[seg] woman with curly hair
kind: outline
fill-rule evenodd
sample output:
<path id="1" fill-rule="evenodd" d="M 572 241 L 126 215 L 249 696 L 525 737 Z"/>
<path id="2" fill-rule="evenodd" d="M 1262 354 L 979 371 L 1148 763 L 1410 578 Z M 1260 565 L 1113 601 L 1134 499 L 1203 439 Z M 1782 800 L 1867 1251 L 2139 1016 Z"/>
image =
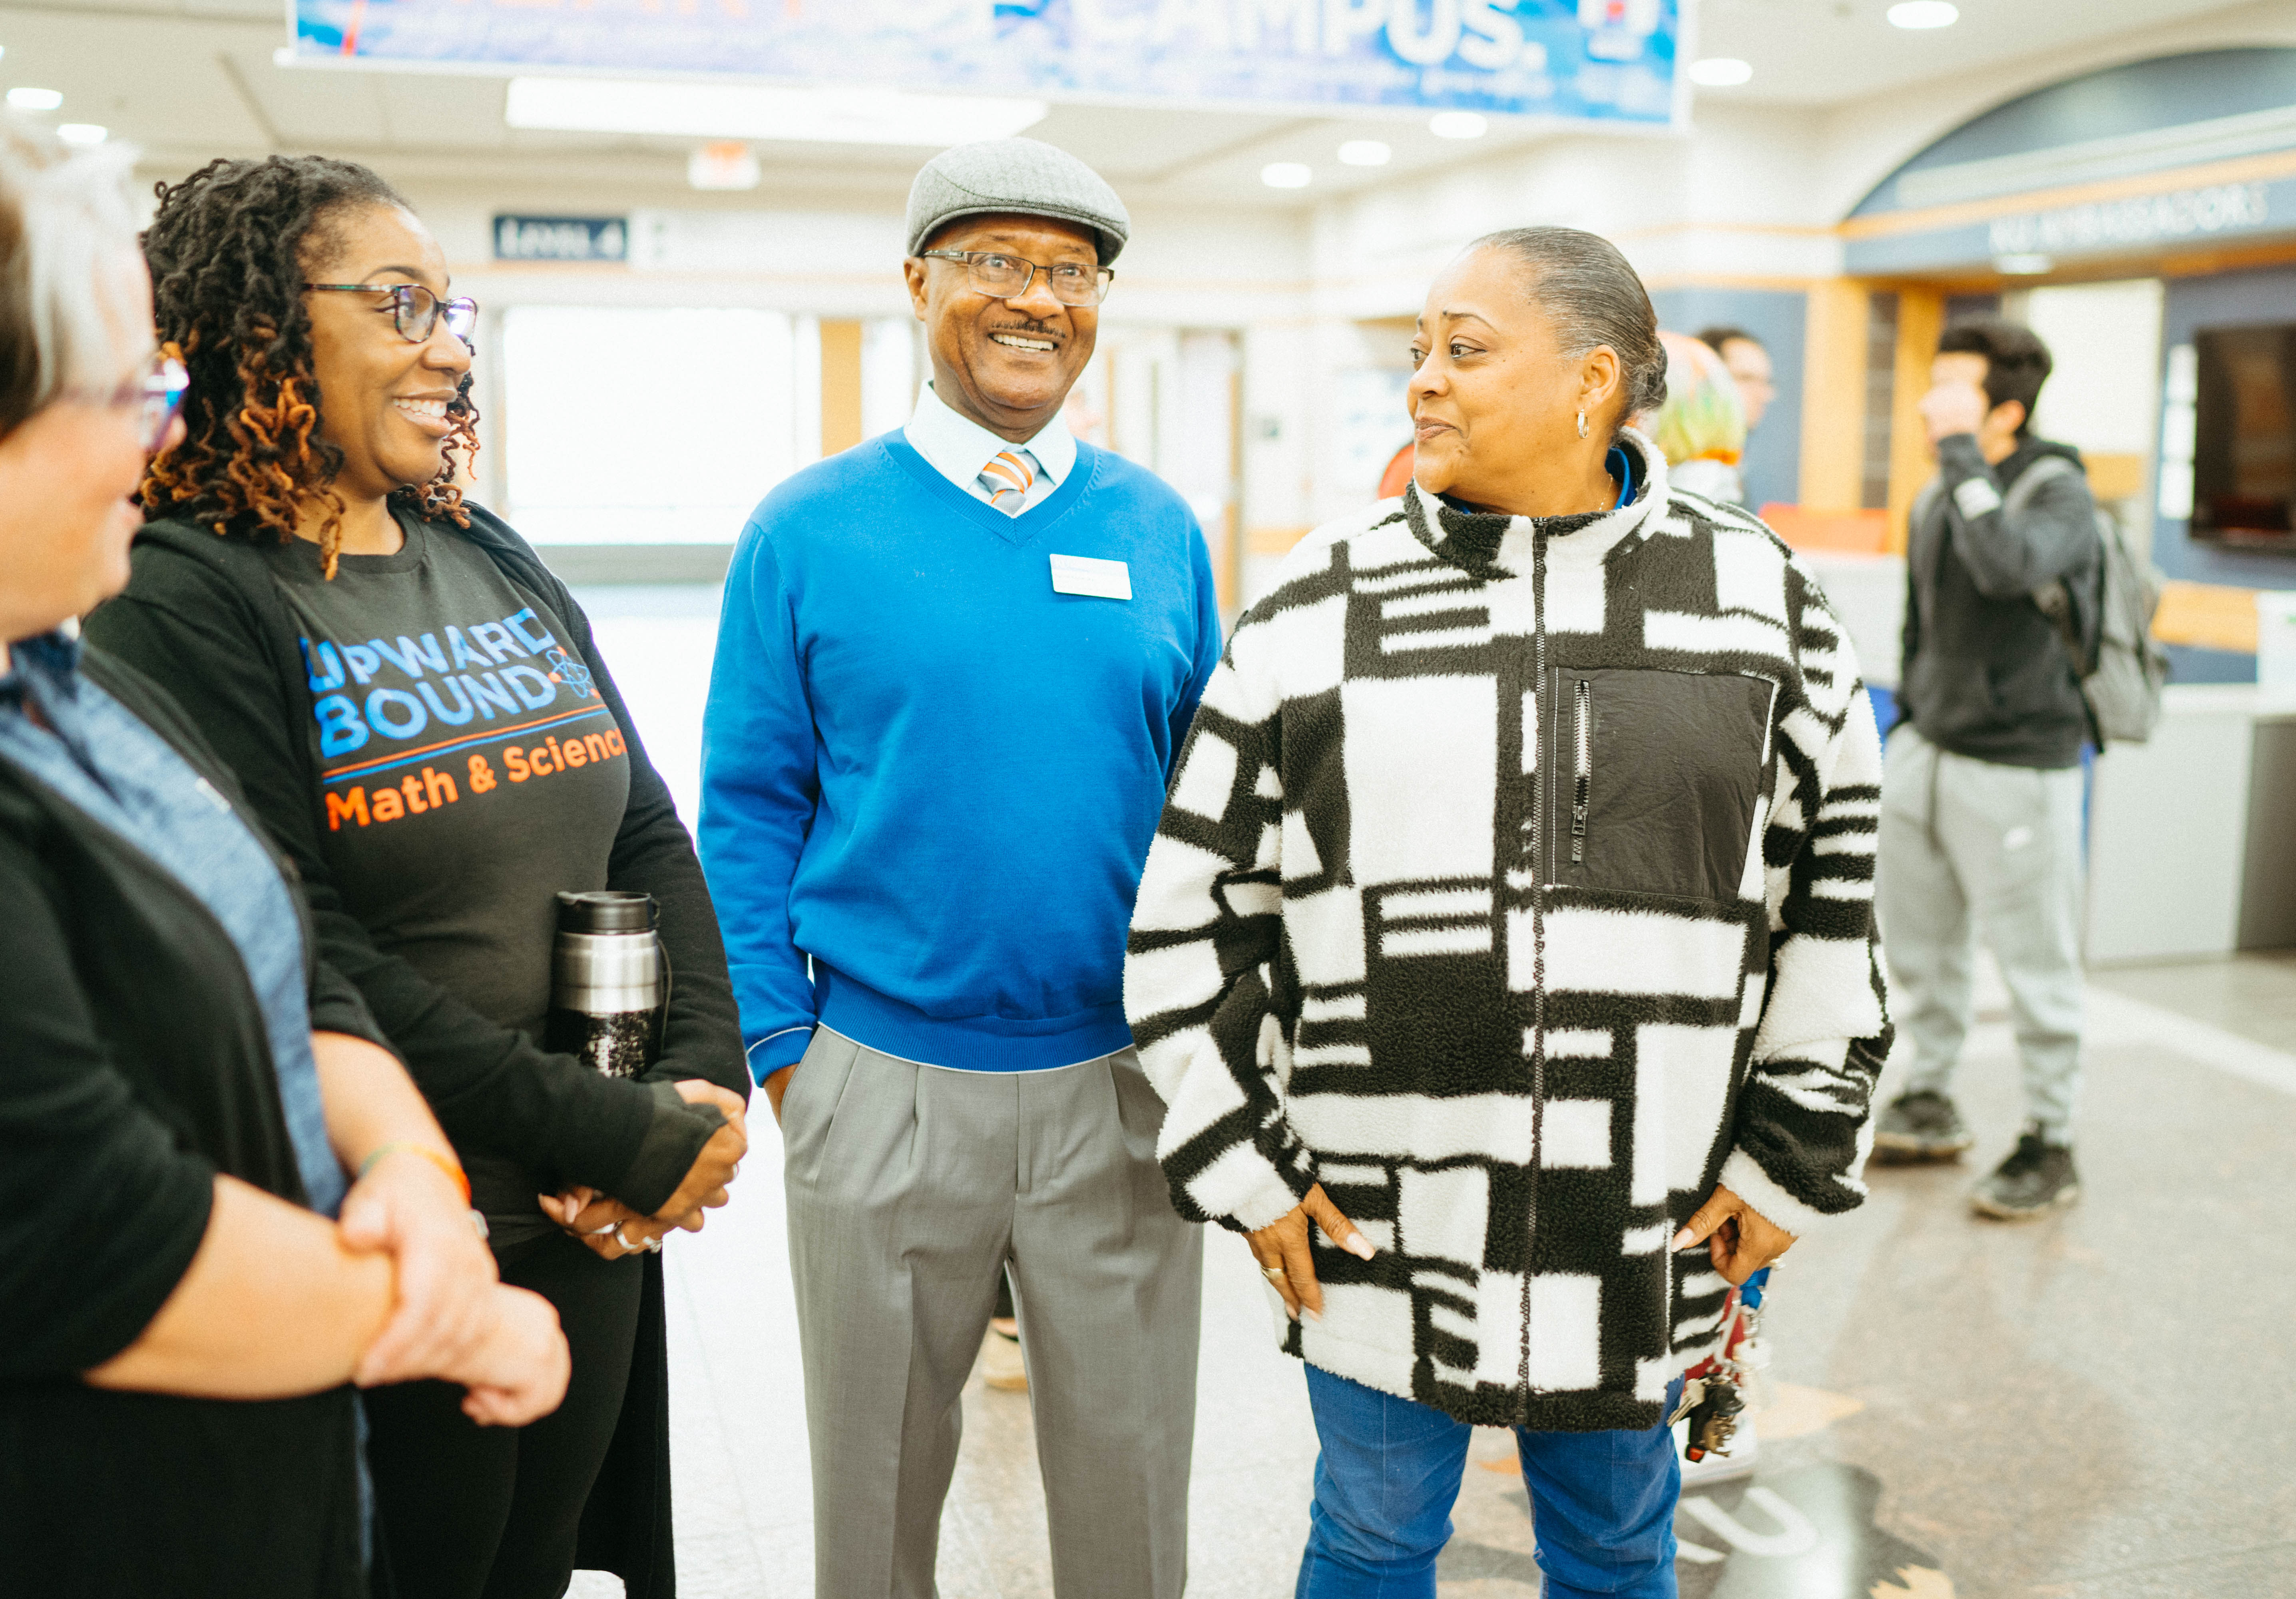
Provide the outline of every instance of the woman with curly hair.
<path id="1" fill-rule="evenodd" d="M 358 1599 L 365 1595 L 354 1383 L 452 1378 L 473 1419 L 514 1426 L 554 1406 L 566 1382 L 566 1346 L 544 1300 L 499 1283 L 443 1135 L 350 985 L 324 962 L 290 869 L 226 771 L 162 688 L 78 638 L 73 619 L 124 584 L 138 514 L 130 498 L 150 454 L 176 439 L 183 369 L 153 348 L 148 276 L 136 250 L 128 150 L 77 151 L 0 112 L 0 1201 L 12 1239 L 0 1256 L 0 1592 L 53 1599 Z"/>
<path id="2" fill-rule="evenodd" d="M 165 682 L 234 772 L 304 879 L 325 957 L 357 986 L 463 1157 L 504 1278 L 555 1304 L 573 1357 L 566 1403 L 549 1418 L 515 1432 L 474 1427 L 446 1384 L 411 1383 L 368 1394 L 379 1592 L 422 1599 L 556 1599 L 578 1563 L 621 1570 L 632 1595 L 672 1592 L 660 1238 L 718 1203 L 743 1152 L 747 1076 L 718 927 L 687 832 L 644 753 L 578 604 L 511 528 L 463 498 L 454 476 L 476 446 L 470 389 L 473 302 L 453 298 L 440 247 L 398 196 L 365 168 L 316 157 L 217 161 L 161 192 L 145 243 L 160 335 L 189 368 L 184 437 L 152 463 L 128 589 L 89 620 L 91 637 Z M 616 1078 L 540 1046 L 550 993 L 556 893 L 610 889 L 650 892 L 676 981 L 656 1064 L 636 1078 Z"/>

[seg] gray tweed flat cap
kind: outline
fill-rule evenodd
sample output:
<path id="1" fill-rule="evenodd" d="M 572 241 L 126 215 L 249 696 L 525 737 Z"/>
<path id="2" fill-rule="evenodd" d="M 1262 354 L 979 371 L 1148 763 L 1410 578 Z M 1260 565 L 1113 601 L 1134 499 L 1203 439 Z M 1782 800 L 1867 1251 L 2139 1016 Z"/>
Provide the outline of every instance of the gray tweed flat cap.
<path id="1" fill-rule="evenodd" d="M 1002 213 L 1044 217 L 1086 226 L 1097 233 L 1101 265 L 1111 264 L 1128 241 L 1129 219 L 1124 205 L 1110 185 L 1080 160 L 1050 144 L 1024 136 L 953 146 L 928 162 L 914 179 L 906 208 L 907 250 L 914 257 L 935 231 L 948 222 L 966 216 Z"/>

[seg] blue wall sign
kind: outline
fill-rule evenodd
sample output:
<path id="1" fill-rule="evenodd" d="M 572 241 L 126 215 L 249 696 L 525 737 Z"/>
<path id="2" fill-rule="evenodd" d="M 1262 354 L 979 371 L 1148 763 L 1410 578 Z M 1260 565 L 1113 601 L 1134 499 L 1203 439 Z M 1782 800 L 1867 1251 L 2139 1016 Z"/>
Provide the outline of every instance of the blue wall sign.
<path id="1" fill-rule="evenodd" d="M 291 51 L 299 64 L 594 70 L 629 75 L 715 74 L 798 83 L 876 83 L 906 88 L 1140 104 L 1283 108 L 1307 111 L 1457 109 L 1624 126 L 1672 126 L 1687 106 L 1677 55 L 1688 0 L 691 0 L 667 9 L 657 0 L 294 0 Z"/>
<path id="2" fill-rule="evenodd" d="M 1843 250 L 1846 271 L 1868 275 L 1985 266 L 2004 258 L 2042 255 L 2053 261 L 2153 254 L 2162 250 L 2222 239 L 2274 234 L 2296 229 L 2296 176 L 2263 181 L 2187 184 L 2122 198 L 2012 211 L 1954 226 L 1849 237 Z"/>
<path id="3" fill-rule="evenodd" d="M 627 217 L 588 217 L 497 214 L 493 219 L 493 256 L 502 261 L 626 262 L 628 258 L 628 226 Z"/>

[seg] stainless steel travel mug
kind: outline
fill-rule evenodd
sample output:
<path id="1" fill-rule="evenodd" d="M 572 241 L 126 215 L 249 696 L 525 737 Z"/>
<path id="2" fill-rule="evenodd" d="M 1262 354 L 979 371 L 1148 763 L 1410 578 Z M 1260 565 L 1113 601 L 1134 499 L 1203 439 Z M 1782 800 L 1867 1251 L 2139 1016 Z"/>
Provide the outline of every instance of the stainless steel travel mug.
<path id="1" fill-rule="evenodd" d="M 658 909 L 651 895 L 639 891 L 560 892 L 553 959 L 553 1004 L 546 1028 L 545 1047 L 577 1057 L 610 1077 L 628 1078 L 643 1072 L 658 1057 L 669 988 L 668 961 L 655 928 Z"/>

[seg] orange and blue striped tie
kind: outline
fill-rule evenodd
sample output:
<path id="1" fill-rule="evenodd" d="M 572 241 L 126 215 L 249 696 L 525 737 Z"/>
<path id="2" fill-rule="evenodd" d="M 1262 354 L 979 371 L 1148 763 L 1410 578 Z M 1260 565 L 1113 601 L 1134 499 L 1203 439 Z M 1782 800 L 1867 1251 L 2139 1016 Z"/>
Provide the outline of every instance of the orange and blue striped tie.
<path id="1" fill-rule="evenodd" d="M 989 490 L 989 503 L 1010 515 L 1019 515 L 1037 472 L 1033 456 L 1023 448 L 999 452 L 978 474 L 979 480 Z"/>

